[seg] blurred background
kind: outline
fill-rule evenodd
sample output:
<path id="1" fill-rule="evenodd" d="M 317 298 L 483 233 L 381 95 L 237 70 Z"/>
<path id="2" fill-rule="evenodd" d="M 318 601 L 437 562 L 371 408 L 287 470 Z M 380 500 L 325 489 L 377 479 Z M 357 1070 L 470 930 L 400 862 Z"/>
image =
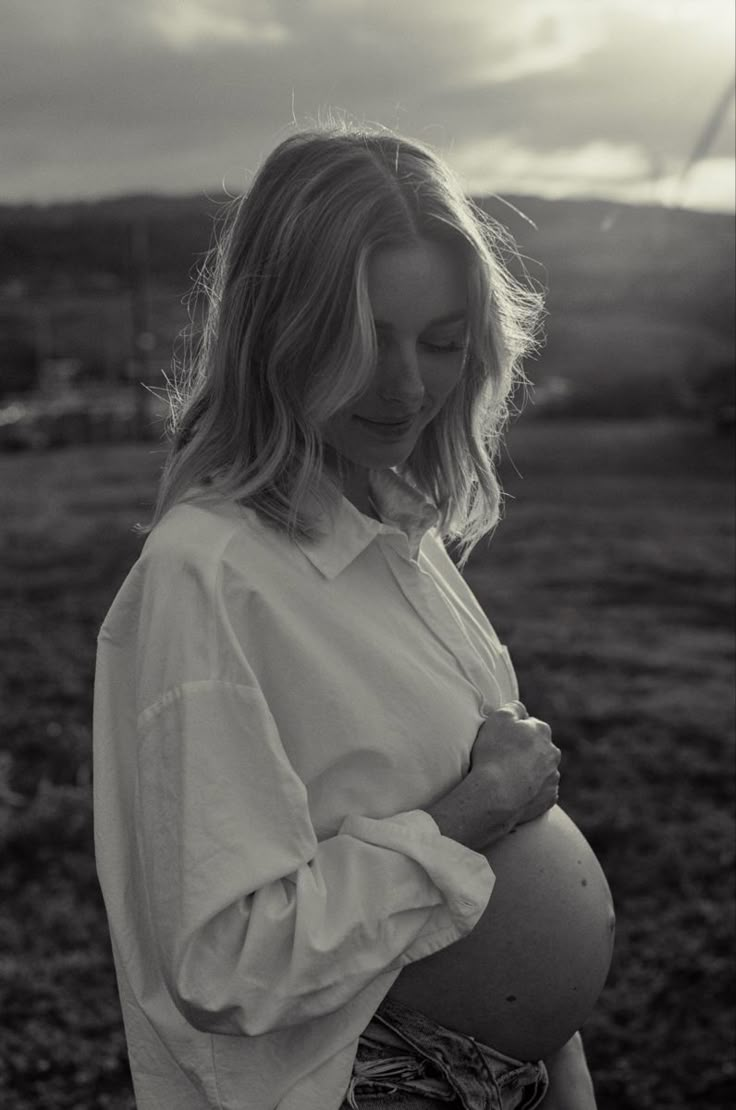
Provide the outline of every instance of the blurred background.
<path id="1" fill-rule="evenodd" d="M 530 391 L 512 423 L 500 467 L 508 495 L 505 520 L 492 541 L 478 547 L 465 573 L 514 657 L 526 705 L 549 721 L 565 754 L 562 800 L 604 862 L 618 908 L 617 952 L 608 985 L 584 1034 L 603 1110 L 730 1107 L 736 1094 L 733 1006 L 733 650 L 734 218 L 734 0 L 371 0 L 4 0 L 0 0 L 0 545 L 0 844 L 0 1091 L 4 1108 L 129 1108 L 133 1106 L 107 933 L 92 856 L 90 722 L 96 632 L 142 541 L 132 525 L 148 518 L 162 461 L 163 386 L 188 315 L 187 296 L 210 244 L 224 199 L 244 190 L 262 158 L 289 132 L 329 114 L 388 126 L 432 144 L 456 170 L 469 194 L 515 235 L 530 279 L 547 292 L 547 344 L 527 369 Z"/>

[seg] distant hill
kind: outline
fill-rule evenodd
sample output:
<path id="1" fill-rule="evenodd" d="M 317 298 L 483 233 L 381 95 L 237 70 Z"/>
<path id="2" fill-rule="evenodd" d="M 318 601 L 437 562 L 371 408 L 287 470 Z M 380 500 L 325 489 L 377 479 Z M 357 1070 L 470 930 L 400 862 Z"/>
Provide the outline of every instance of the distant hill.
<path id="1" fill-rule="evenodd" d="M 616 393 L 616 403 L 628 410 L 625 393 L 656 409 L 658 395 L 678 401 L 683 380 L 697 380 L 713 371 L 733 383 L 736 225 L 732 216 L 656 207 L 617 205 L 596 201 L 540 201 L 532 197 L 513 201 L 536 225 L 536 230 L 497 202 L 486 202 L 487 210 L 509 225 L 525 253 L 538 262 L 529 264 L 530 274 L 548 288 L 547 346 L 530 376 L 541 385 L 551 377 L 560 375 L 572 383 L 587 405 L 598 395 L 607 407 Z"/>
<path id="2" fill-rule="evenodd" d="M 527 369 L 542 398 L 578 396 L 587 405 L 621 405 L 625 409 L 669 403 L 680 391 L 683 380 L 732 361 L 734 345 L 734 271 L 735 225 L 731 216 L 657 207 L 619 205 L 596 200 L 545 200 L 534 197 L 483 198 L 478 203 L 516 236 L 530 279 L 547 290 L 547 344 L 539 359 Z M 212 240 L 215 222 L 227 198 L 215 192 L 208 196 L 145 195 L 44 206 L 0 206 L 0 349 L 3 329 L 26 328 L 31 305 L 41 306 L 51 332 L 50 353 L 63 357 L 70 342 L 81 344 L 86 358 L 95 345 L 81 339 L 82 325 L 63 324 L 76 310 L 89 320 L 89 304 L 104 305 L 114 331 L 113 301 L 125 299 L 145 240 L 151 329 L 156 333 L 155 362 L 165 363 L 175 335 L 187 321 L 182 301 Z M 126 343 L 121 338 L 121 348 L 108 347 L 105 365 L 114 365 Z M 138 235 L 138 260 L 136 265 L 133 241 Z"/>

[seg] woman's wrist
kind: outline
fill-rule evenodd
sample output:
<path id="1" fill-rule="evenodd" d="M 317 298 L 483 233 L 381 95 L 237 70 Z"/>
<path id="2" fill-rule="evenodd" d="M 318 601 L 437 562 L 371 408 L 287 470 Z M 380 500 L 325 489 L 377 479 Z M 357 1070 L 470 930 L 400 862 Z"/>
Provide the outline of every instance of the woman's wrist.
<path id="1" fill-rule="evenodd" d="M 478 769 L 464 778 L 455 788 L 439 799 L 426 810 L 436 823 L 442 834 L 474 850 L 481 850 L 508 833 L 515 825 L 514 815 L 497 802 L 492 776 Z"/>

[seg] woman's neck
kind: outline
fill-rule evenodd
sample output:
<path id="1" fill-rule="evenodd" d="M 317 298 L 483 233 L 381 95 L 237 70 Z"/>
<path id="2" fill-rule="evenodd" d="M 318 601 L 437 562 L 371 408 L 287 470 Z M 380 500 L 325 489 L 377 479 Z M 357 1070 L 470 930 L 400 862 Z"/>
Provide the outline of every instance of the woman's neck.
<path id="1" fill-rule="evenodd" d="M 344 478 L 342 489 L 343 495 L 356 508 L 362 513 L 375 519 L 379 519 L 372 502 L 368 470 L 351 470 Z"/>
<path id="2" fill-rule="evenodd" d="M 362 467 L 352 466 L 343 459 L 337 464 L 336 460 L 326 458 L 328 469 L 338 484 L 344 497 L 357 509 L 362 513 L 375 519 L 380 519 L 372 505 L 369 477 L 369 469 Z"/>

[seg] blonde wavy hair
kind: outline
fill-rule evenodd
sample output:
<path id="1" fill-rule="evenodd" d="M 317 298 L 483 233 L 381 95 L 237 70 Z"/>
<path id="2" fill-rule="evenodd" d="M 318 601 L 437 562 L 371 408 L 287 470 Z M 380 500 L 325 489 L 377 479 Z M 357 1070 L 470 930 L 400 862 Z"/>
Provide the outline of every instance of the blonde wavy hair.
<path id="1" fill-rule="evenodd" d="M 427 240 L 456 246 L 467 262 L 469 324 L 462 377 L 438 414 L 424 429 L 407 461 L 395 470 L 438 506 L 442 537 L 459 545 L 462 566 L 474 545 L 494 528 L 500 513 L 501 493 L 494 466 L 514 387 L 524 380 L 521 359 L 536 347 L 541 311 L 541 295 L 510 274 L 505 261 L 514 244 L 507 232 L 466 197 L 459 182 L 442 159 L 426 145 L 385 129 L 330 122 L 290 135 L 265 159 L 246 194 L 229 204 L 222 230 L 201 274 L 197 294 L 204 297 L 203 323 L 185 358 L 168 380 L 168 452 L 151 527 L 176 503 L 202 493 L 233 499 L 256 510 L 261 518 L 295 537 L 313 537 L 322 531 L 322 512 L 339 497 L 339 482 L 326 473 L 320 429 L 333 414 L 355 402 L 368 387 L 377 359 L 377 341 L 367 289 L 367 265 L 375 249 Z"/>

